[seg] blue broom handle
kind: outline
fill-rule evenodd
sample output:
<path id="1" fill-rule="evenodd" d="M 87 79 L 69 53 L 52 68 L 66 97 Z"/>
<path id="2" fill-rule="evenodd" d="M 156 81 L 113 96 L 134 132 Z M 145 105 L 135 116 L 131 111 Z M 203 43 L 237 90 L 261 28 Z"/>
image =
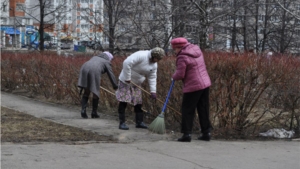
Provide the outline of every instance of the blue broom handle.
<path id="1" fill-rule="evenodd" d="M 175 82 L 173 79 L 170 87 L 170 88 L 168 92 L 168 94 L 163 107 L 162 112 L 164 112 L 166 108 L 168 101 L 169 98 L 174 85 L 174 81 Z"/>

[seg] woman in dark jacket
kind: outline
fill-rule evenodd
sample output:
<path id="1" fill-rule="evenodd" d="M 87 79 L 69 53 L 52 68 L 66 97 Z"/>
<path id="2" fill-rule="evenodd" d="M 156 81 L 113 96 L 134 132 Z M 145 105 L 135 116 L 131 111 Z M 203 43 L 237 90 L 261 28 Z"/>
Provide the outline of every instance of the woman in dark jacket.
<path id="1" fill-rule="evenodd" d="M 198 46 L 190 43 L 184 38 L 176 38 L 171 41 L 172 48 L 175 52 L 177 56 L 176 63 L 176 70 L 172 77 L 174 81 L 175 80 L 181 80 L 183 83 L 183 96 L 181 109 L 182 115 L 181 131 L 184 135 L 177 141 L 186 142 L 190 142 L 194 118 L 195 114 L 195 110 L 197 109 L 202 135 L 197 139 L 208 141 L 210 140 L 210 131 L 212 127 L 209 118 L 209 88 L 211 85 L 211 81 L 207 71 L 204 59 L 202 52 Z"/>
<path id="2" fill-rule="evenodd" d="M 111 53 L 107 52 L 103 52 L 98 56 L 94 56 L 88 61 L 83 64 L 80 70 L 80 72 L 78 82 L 78 87 L 82 89 L 84 89 L 84 93 L 82 97 L 81 104 L 82 105 L 81 116 L 83 118 L 88 118 L 86 111 L 87 104 L 90 92 L 94 93 L 93 94 L 92 109 L 91 117 L 94 118 L 98 118 L 100 117 L 97 113 L 98 104 L 99 98 L 101 75 L 105 73 L 107 73 L 110 80 L 114 89 L 116 90 L 118 88 L 115 76 L 114 75 L 111 66 L 111 60 L 113 59 L 113 55 Z"/>

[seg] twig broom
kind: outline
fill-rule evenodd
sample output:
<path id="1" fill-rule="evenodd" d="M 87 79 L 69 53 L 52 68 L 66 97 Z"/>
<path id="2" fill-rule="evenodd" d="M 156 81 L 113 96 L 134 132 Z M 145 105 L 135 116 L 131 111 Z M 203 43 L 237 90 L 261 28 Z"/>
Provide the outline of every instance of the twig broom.
<path id="1" fill-rule="evenodd" d="M 168 92 L 168 94 L 164 103 L 164 105 L 162 109 L 162 111 L 158 116 L 148 127 L 149 130 L 155 133 L 162 134 L 166 133 L 165 132 L 165 128 L 164 113 L 166 112 L 164 112 L 167 106 L 168 100 L 169 98 L 174 85 L 174 81 L 173 79 L 170 87 L 170 88 Z"/>

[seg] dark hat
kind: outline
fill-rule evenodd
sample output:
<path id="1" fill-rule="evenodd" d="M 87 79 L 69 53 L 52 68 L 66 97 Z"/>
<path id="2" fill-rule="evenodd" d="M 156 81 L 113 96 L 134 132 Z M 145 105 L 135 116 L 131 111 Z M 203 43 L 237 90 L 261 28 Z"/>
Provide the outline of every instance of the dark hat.
<path id="1" fill-rule="evenodd" d="M 175 38 L 171 40 L 171 44 L 173 49 L 176 48 L 180 48 L 186 45 L 187 43 L 188 45 L 188 43 L 187 39 L 182 37 L 177 37 L 179 38 Z"/>

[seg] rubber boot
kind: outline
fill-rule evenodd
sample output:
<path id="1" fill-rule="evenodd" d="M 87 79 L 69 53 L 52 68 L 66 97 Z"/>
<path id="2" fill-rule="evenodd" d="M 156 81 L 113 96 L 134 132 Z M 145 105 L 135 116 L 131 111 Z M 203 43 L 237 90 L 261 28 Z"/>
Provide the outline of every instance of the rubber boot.
<path id="1" fill-rule="evenodd" d="M 148 129 L 146 128 L 148 128 L 143 122 L 143 117 L 144 113 L 142 112 L 138 113 L 136 113 L 136 128 Z"/>
<path id="2" fill-rule="evenodd" d="M 143 118 L 144 114 L 142 108 L 141 109 L 142 105 L 143 104 L 138 104 L 134 106 L 134 111 L 136 115 L 135 117 L 136 121 L 136 128 L 141 128 L 145 129 L 149 128 L 143 123 Z"/>
<path id="3" fill-rule="evenodd" d="M 183 134 L 183 136 L 177 140 L 180 142 L 191 142 L 191 135 L 189 134 Z"/>
<path id="4" fill-rule="evenodd" d="M 199 138 L 198 136 L 198 140 L 209 141 L 211 140 L 211 134 L 209 133 L 203 133 Z"/>
<path id="5" fill-rule="evenodd" d="M 99 98 L 95 99 L 93 99 L 92 107 L 92 111 L 91 116 L 93 118 L 99 118 L 100 117 L 97 113 L 98 104 L 99 100 Z"/>
<path id="6" fill-rule="evenodd" d="M 120 125 L 119 123 L 119 129 L 124 130 L 129 130 L 129 128 L 125 123 L 125 111 L 127 104 L 126 102 L 121 102 L 120 101 L 118 110 L 119 116 Z"/>
<path id="7" fill-rule="evenodd" d="M 81 105 L 82 105 L 81 116 L 81 117 L 87 119 L 85 118 L 89 118 L 88 117 L 86 113 L 86 109 L 88 100 L 88 97 L 86 96 L 82 96 Z"/>

